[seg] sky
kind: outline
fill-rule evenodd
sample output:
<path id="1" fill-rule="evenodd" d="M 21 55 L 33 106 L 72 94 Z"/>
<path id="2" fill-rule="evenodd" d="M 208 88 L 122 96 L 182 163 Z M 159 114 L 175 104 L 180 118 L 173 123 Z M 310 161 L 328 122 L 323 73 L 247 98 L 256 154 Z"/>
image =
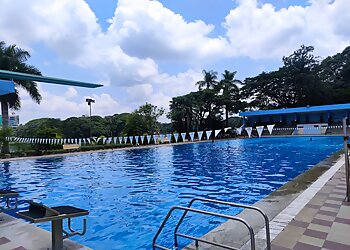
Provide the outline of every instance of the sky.
<path id="1" fill-rule="evenodd" d="M 22 124 L 32 119 L 46 117 L 65 119 L 72 116 L 88 115 L 90 109 L 84 99 L 90 97 L 96 100 L 92 107 L 92 114 L 103 116 L 126 112 L 131 112 L 147 102 L 167 110 L 172 97 L 183 95 L 196 90 L 195 83 L 203 78 L 202 69 L 217 71 L 220 78 L 224 70 L 237 71 L 236 78 L 242 80 L 250 76 L 255 76 L 262 72 L 275 70 L 282 65 L 282 57 L 290 55 L 303 44 L 315 46 L 315 54 L 321 58 L 341 52 L 344 48 L 350 45 L 350 0 L 157 0 L 0 0 L 0 40 L 10 44 L 14 44 L 32 53 L 28 63 L 35 66 L 46 76 L 104 84 L 100 89 L 88 89 L 53 85 L 41 83 L 38 85 L 43 98 L 39 106 L 24 92 L 20 91 L 22 108 L 14 113 L 19 115 Z"/>

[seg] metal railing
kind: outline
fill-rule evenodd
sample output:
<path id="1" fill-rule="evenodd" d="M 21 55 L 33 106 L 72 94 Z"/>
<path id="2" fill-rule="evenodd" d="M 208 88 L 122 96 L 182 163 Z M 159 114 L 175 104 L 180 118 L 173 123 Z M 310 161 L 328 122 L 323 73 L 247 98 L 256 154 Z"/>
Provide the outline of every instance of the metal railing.
<path id="1" fill-rule="evenodd" d="M 157 244 L 156 243 L 157 239 L 174 210 L 181 210 L 185 211 L 184 215 L 186 215 L 188 211 L 196 213 L 202 214 L 219 217 L 233 220 L 238 221 L 242 223 L 247 227 L 249 232 L 250 238 L 251 250 L 255 250 L 255 241 L 254 232 L 252 228 L 244 219 L 234 216 L 226 215 L 207 211 L 191 208 L 189 207 L 175 206 L 171 208 L 170 209 L 167 215 L 163 221 L 155 236 L 154 236 L 152 244 L 153 250 L 157 249 L 169 250 L 173 250 Z M 197 248 L 198 246 L 198 242 L 202 242 L 213 245 L 228 249 L 234 250 L 238 249 L 233 247 L 214 242 L 191 236 L 186 235 L 184 234 L 176 233 L 176 236 L 179 236 L 194 240 L 195 240 Z M 184 219 L 181 216 L 182 220 Z"/>
<path id="2" fill-rule="evenodd" d="M 269 220 L 267 216 L 260 208 L 252 206 L 234 203 L 225 201 L 217 200 L 210 199 L 197 197 L 198 198 L 193 198 L 190 202 L 188 206 L 190 208 L 193 204 L 195 201 L 199 201 L 208 203 L 212 203 L 224 205 L 228 205 L 229 206 L 243 208 L 257 211 L 258 212 L 264 217 L 265 227 L 266 232 L 267 250 L 271 250 L 270 234 L 269 225 Z M 178 235 L 177 231 L 185 217 L 187 215 L 187 211 L 185 211 L 175 228 L 174 233 L 175 248 L 178 248 L 178 244 L 177 237 L 181 235 Z"/>

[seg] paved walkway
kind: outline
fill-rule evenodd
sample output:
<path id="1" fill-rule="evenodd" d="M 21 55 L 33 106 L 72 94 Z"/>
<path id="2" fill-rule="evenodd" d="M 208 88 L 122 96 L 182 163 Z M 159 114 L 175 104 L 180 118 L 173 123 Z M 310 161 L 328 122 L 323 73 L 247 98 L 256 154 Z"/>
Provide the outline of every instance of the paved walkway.
<path id="1" fill-rule="evenodd" d="M 18 219 L 4 213 L 0 213 L 0 250 L 46 250 L 51 249 L 51 233 L 43 229 L 37 227 L 31 224 L 27 223 L 22 220 Z M 89 250 L 89 248 L 85 247 L 70 240 L 66 239 L 64 242 L 64 250 Z"/>
<path id="2" fill-rule="evenodd" d="M 335 250 L 339 249 L 343 250 L 350 249 L 350 203 L 344 201 L 346 185 L 345 184 L 345 178 L 344 167 L 341 167 L 325 185 L 317 193 L 296 216 L 272 242 L 272 250 L 285 250 L 289 249 L 302 250 L 313 250 L 324 249 Z"/>

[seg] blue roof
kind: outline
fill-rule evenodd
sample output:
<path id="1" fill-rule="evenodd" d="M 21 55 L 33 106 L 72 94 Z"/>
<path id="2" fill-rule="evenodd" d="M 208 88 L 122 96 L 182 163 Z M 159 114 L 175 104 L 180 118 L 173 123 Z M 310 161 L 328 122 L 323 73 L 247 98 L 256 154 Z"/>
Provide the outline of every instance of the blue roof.
<path id="1" fill-rule="evenodd" d="M 10 93 L 14 93 L 15 92 L 14 83 L 13 81 L 5 80 L 0 80 L 0 95 L 5 95 Z"/>
<path id="2" fill-rule="evenodd" d="M 290 114 L 300 113 L 321 112 L 333 111 L 344 110 L 350 110 L 350 103 L 346 103 L 348 104 L 336 104 L 332 105 L 314 106 L 303 107 L 293 108 L 276 109 L 272 110 L 261 110 L 245 112 L 242 112 L 238 115 L 246 117 L 253 116 L 273 115 Z"/>

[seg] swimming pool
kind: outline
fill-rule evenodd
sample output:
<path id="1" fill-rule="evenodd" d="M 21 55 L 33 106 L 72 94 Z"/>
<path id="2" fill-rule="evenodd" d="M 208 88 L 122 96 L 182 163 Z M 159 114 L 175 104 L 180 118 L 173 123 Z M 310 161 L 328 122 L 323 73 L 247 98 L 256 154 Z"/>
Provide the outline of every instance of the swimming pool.
<path id="1" fill-rule="evenodd" d="M 228 140 L 180 145 L 73 155 L 69 156 L 16 161 L 1 163 L 0 172 L 0 188 L 10 188 L 20 192 L 23 199 L 32 199 L 52 206 L 65 204 L 74 205 L 91 211 L 88 217 L 88 230 L 85 236 L 71 238 L 94 249 L 151 249 L 152 238 L 169 209 L 172 205 L 187 205 L 190 199 L 196 196 L 252 204 L 261 199 L 282 185 L 342 147 L 342 137 L 314 137 L 312 141 L 307 137 L 280 138 L 269 138 Z M 200 236 L 223 222 L 213 218 L 194 216 L 186 220 L 180 231 Z M 160 242 L 170 247 L 172 242 L 171 233 L 161 238 Z M 237 210 L 212 206 L 210 211 L 227 210 L 224 212 L 234 214 Z M 43 224 L 43 228 L 50 229 L 50 224 Z M 175 223 L 176 217 L 170 223 Z"/>

